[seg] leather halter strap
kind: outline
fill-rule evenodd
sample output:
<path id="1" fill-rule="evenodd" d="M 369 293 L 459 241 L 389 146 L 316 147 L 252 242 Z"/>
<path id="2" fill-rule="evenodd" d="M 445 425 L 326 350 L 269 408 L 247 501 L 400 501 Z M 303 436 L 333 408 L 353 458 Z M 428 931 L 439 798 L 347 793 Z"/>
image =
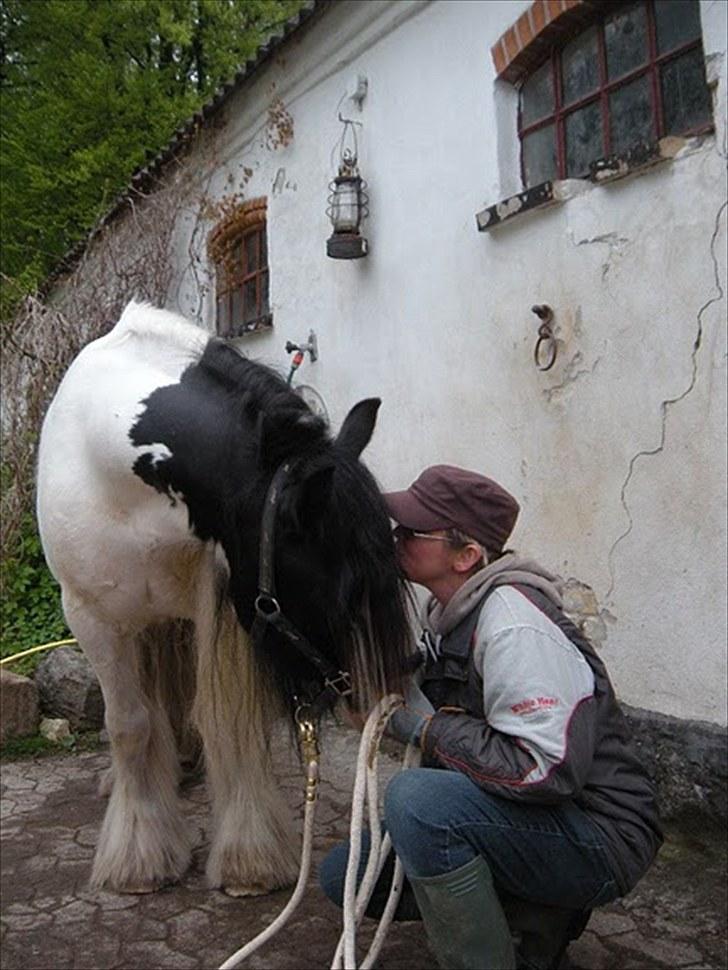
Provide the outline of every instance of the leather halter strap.
<path id="1" fill-rule="evenodd" d="M 295 626 L 282 612 L 275 594 L 275 530 L 277 507 L 281 493 L 287 482 L 292 468 L 292 461 L 285 461 L 277 469 L 267 490 L 263 508 L 259 554 L 259 571 L 258 594 L 255 601 L 255 617 L 251 632 L 256 645 L 262 645 L 268 626 L 272 627 L 288 640 L 318 672 L 322 676 L 325 686 L 316 698 L 306 705 L 319 713 L 338 697 L 352 694 L 350 675 L 334 666 Z"/>

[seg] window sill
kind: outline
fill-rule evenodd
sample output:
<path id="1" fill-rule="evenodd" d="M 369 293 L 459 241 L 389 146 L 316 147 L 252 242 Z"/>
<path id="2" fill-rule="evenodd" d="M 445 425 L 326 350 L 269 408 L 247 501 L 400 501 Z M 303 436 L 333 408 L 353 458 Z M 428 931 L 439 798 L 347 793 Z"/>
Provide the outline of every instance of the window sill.
<path id="1" fill-rule="evenodd" d="M 485 208 L 476 214 L 477 227 L 480 232 L 489 231 L 534 211 L 545 209 L 564 202 L 585 192 L 600 184 L 609 183 L 634 174 L 640 174 L 655 165 L 692 152 L 700 148 L 706 139 L 706 133 L 692 137 L 669 136 L 653 144 L 638 146 L 626 153 L 607 157 L 591 163 L 588 177 L 580 179 L 550 180 L 528 188 L 517 194 Z"/>
<path id="2" fill-rule="evenodd" d="M 227 330 L 225 334 L 221 335 L 224 339 L 238 339 L 256 333 L 266 332 L 273 329 L 273 324 L 272 313 L 247 324 L 237 324 Z"/>

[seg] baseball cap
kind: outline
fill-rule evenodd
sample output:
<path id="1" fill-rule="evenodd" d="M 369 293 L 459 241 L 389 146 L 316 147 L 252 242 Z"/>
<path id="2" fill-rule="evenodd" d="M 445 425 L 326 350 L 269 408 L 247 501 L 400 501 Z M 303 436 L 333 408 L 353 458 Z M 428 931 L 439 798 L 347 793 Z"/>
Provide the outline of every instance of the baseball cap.
<path id="1" fill-rule="evenodd" d="M 418 531 L 432 531 L 438 529 L 456 528 L 476 540 L 489 550 L 500 551 L 514 528 L 520 509 L 517 500 L 495 481 L 478 473 L 450 465 L 436 465 L 426 468 L 408 489 L 383 494 L 391 517 L 402 526 Z"/>

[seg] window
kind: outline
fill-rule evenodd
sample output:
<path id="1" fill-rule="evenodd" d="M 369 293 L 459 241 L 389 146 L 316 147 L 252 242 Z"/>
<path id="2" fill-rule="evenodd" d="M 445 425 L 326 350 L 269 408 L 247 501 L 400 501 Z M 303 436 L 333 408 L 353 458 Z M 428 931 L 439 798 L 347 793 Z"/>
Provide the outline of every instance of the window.
<path id="1" fill-rule="evenodd" d="M 586 176 L 591 163 L 609 155 L 625 153 L 639 145 L 652 143 L 668 135 L 690 135 L 712 127 L 710 92 L 706 84 L 698 0 L 643 0 L 611 6 L 608 15 L 550 51 L 549 59 L 527 77 L 521 86 L 519 112 L 522 175 L 524 186 L 533 186 L 550 179 Z"/>
<path id="2" fill-rule="evenodd" d="M 216 285 L 216 330 L 222 336 L 233 337 L 271 328 L 272 316 L 269 303 L 269 276 L 266 225 L 266 198 L 249 201 L 238 207 L 215 228 L 209 239 L 208 250 L 215 267 Z"/>

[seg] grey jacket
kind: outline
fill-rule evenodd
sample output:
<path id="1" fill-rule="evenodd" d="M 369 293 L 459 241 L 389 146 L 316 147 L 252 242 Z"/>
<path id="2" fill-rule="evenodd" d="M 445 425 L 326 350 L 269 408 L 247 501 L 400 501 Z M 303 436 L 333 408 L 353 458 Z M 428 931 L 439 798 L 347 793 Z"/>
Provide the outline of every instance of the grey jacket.
<path id="1" fill-rule="evenodd" d="M 586 638 L 542 589 L 520 583 L 487 586 L 467 614 L 441 636 L 438 650 L 427 658 L 421 688 L 436 709 L 420 739 L 425 763 L 463 772 L 482 789 L 507 798 L 535 804 L 555 804 L 569 799 L 584 809 L 603 833 L 615 877 L 622 893 L 627 893 L 647 870 L 662 841 L 653 787 L 633 749 L 629 728 L 619 707 L 605 667 Z"/>

